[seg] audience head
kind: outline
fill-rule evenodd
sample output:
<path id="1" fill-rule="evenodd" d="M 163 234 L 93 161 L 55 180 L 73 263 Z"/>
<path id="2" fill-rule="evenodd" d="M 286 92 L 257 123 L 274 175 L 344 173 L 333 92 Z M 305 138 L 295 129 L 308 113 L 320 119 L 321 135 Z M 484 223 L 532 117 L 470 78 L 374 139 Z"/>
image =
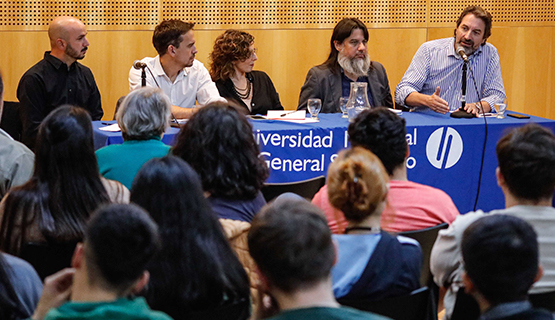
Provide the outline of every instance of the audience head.
<path id="1" fill-rule="evenodd" d="M 355 223 L 360 222 L 371 215 L 381 214 L 385 207 L 388 191 L 388 186 L 389 178 L 380 160 L 371 152 L 361 147 L 353 147 L 353 148 L 341 151 L 338 156 L 330 166 L 328 172 L 328 197 L 331 204 L 344 213 L 346 219 Z"/>
<path id="2" fill-rule="evenodd" d="M 501 303 L 525 300 L 529 289 L 540 276 L 537 235 L 531 226 L 522 219 L 508 215 L 494 214 L 479 219 L 470 225 L 464 232 L 461 245 L 466 274 L 463 278 L 467 290 L 472 291 L 473 285 L 492 306 Z"/>
<path id="3" fill-rule="evenodd" d="M 270 290 L 275 289 L 289 294 L 299 290 L 309 289 L 323 281 L 327 281 L 330 276 L 330 271 L 335 261 L 335 250 L 332 242 L 330 229 L 322 212 L 316 207 L 304 200 L 285 200 L 267 205 L 255 217 L 252 222 L 252 226 L 248 236 L 249 251 L 260 271 L 268 283 Z"/>
<path id="4" fill-rule="evenodd" d="M 390 176 L 393 174 L 394 170 L 400 166 L 404 166 L 408 151 L 406 137 L 406 121 L 386 108 L 376 108 L 363 111 L 348 128 L 350 142 L 353 147 L 357 146 L 365 148 L 369 150 L 379 158 Z"/>
<path id="5" fill-rule="evenodd" d="M 509 192 L 518 199 L 532 201 L 539 201 L 552 198 L 555 190 L 555 172 L 553 169 L 555 166 L 555 135 L 549 130 L 537 124 L 530 123 L 522 127 L 515 128 L 499 140 L 496 149 L 499 167 L 498 180 L 507 187 Z"/>
<path id="6" fill-rule="evenodd" d="M 333 72 L 337 73 L 340 71 L 340 67 L 348 67 L 344 63 L 340 63 L 341 57 L 346 57 L 348 61 L 354 61 L 361 60 L 364 64 L 364 75 L 370 66 L 370 60 L 367 51 L 367 42 L 369 38 L 368 29 L 362 21 L 356 18 L 343 18 L 334 28 L 330 41 L 330 53 L 325 63 Z M 362 37 L 361 39 L 354 39 L 355 35 L 354 34 L 355 30 L 360 30 Z M 349 40 L 353 40 L 351 44 Z M 358 57 L 362 55 L 365 57 Z"/>
<path id="7" fill-rule="evenodd" d="M 101 204 L 110 200 L 101 179 L 94 151 L 93 134 L 91 119 L 88 112 L 81 108 L 65 105 L 55 109 L 45 118 L 39 127 L 35 149 L 35 166 L 33 175 L 27 183 L 11 190 L 5 202 L 4 215 L 0 233 L 3 240 L 2 248 L 8 252 L 17 254 L 22 244 L 26 242 L 29 227 L 38 221 L 39 230 L 44 237 L 53 241 L 77 241 L 82 239 L 86 224 L 91 213 Z M 19 224 L 20 229 L 17 236 L 12 234 L 14 224 Z"/>
<path id="8" fill-rule="evenodd" d="M 201 182 L 195 171 L 183 160 L 173 155 L 162 158 L 152 159 L 145 164 L 138 173 L 131 188 L 131 201 L 146 209 L 154 220 L 158 224 L 163 245 L 162 249 L 148 267 L 151 277 L 150 284 L 145 295 L 150 306 L 155 309 L 163 311 L 177 319 L 181 317 L 184 309 L 197 309 L 198 305 L 215 306 L 220 303 L 223 295 L 231 302 L 249 298 L 250 293 L 248 278 L 241 264 L 233 252 L 223 232 L 217 217 L 204 197 Z"/>
<path id="9" fill-rule="evenodd" d="M 169 123 L 171 111 L 171 104 L 168 98 L 159 88 L 147 87 L 142 87 L 131 92 L 125 97 L 116 114 L 116 120 L 121 129 L 124 140 L 146 140 L 155 137 L 160 137 L 165 131 Z"/>
<path id="10" fill-rule="evenodd" d="M 259 156 L 259 148 L 254 140 L 252 127 L 244 115 L 229 103 L 216 102 L 201 108 L 193 115 L 178 135 L 176 146 L 173 150 L 173 154 L 187 161 L 200 176 L 204 191 L 208 192 L 215 197 L 239 199 L 250 199 L 256 196 L 268 176 L 268 169 L 265 163 Z"/>
<path id="11" fill-rule="evenodd" d="M 93 285 L 115 293 L 120 297 L 130 293 L 138 281 L 143 279 L 147 264 L 160 248 L 160 242 L 157 227 L 146 211 L 133 204 L 113 204 L 98 209 L 94 214 L 87 227 L 84 242 L 82 248 L 85 262 L 88 282 Z M 74 256 L 74 265 L 76 261 Z"/>
<path id="12" fill-rule="evenodd" d="M 216 38 L 210 57 L 211 61 L 210 69 L 210 73 L 213 81 L 226 80 L 233 76 L 237 72 L 242 72 L 244 73 L 251 72 L 255 61 L 257 60 L 256 51 L 254 47 L 254 37 L 250 34 L 246 32 L 232 29 L 226 31 Z"/>
<path id="13" fill-rule="evenodd" d="M 189 22 L 184 22 L 178 19 L 173 19 L 171 20 L 165 20 L 156 26 L 154 32 L 152 40 L 154 46 L 158 54 L 162 57 L 168 52 L 168 48 L 171 46 L 175 49 L 179 49 L 181 45 L 185 35 L 189 32 L 193 30 L 194 24 Z"/>
<path id="14" fill-rule="evenodd" d="M 466 7 L 460 15 L 456 23 L 456 28 L 458 29 L 461 24 L 463 20 L 467 15 L 472 14 L 473 16 L 482 20 L 484 24 L 485 28 L 483 31 L 483 41 L 482 45 L 484 44 L 491 34 L 492 20 L 492 15 L 487 11 L 481 7 L 476 5 L 471 5 Z M 455 37 L 457 31 L 455 28 Z"/>

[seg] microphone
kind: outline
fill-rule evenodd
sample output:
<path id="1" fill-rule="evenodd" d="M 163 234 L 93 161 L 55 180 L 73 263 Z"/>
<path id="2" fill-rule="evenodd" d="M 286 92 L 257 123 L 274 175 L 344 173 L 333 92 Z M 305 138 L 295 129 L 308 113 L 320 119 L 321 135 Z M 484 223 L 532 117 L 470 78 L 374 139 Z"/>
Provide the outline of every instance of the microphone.
<path id="1" fill-rule="evenodd" d="M 465 63 L 468 63 L 468 58 L 465 51 L 464 47 L 459 44 L 456 45 L 456 50 L 457 54 L 461 56 Z"/>
<path id="2" fill-rule="evenodd" d="M 147 65 L 147 64 L 140 61 L 141 60 L 135 60 L 133 64 L 133 68 L 138 69 L 136 70 L 143 69 L 148 66 Z"/>

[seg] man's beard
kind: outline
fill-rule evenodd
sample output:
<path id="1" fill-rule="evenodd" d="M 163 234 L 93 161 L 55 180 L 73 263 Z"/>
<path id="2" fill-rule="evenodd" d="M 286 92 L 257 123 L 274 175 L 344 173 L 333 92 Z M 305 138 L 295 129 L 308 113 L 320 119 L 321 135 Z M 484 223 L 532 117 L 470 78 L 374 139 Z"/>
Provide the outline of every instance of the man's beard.
<path id="1" fill-rule="evenodd" d="M 358 77 L 367 76 L 368 71 L 370 66 L 370 59 L 367 53 L 364 58 L 355 58 L 357 57 L 351 59 L 345 56 L 341 50 L 338 55 L 338 61 L 339 65 L 343 68 L 344 72 L 355 75 Z"/>
<path id="2" fill-rule="evenodd" d="M 75 50 L 70 46 L 68 45 L 65 50 L 65 54 L 70 57 L 77 60 L 80 60 L 84 58 L 86 51 L 87 50 L 83 51 L 83 50 L 80 52 L 76 50 Z"/>

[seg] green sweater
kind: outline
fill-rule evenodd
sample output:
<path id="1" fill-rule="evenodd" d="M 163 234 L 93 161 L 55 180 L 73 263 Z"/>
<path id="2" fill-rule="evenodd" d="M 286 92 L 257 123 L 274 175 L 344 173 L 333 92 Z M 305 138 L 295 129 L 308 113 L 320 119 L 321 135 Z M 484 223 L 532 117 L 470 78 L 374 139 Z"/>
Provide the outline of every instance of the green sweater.
<path id="1" fill-rule="evenodd" d="M 375 314 L 361 311 L 346 307 L 330 308 L 332 307 L 309 307 L 311 308 L 306 308 L 287 310 L 269 319 L 270 320 L 295 320 L 299 319 L 308 320 L 381 320 L 391 320 L 391 319 Z"/>
<path id="2" fill-rule="evenodd" d="M 63 320 L 67 319 L 78 320 L 101 320 L 105 319 L 116 320 L 171 320 L 171 318 L 163 312 L 151 310 L 144 299 L 141 297 L 132 299 L 123 298 L 110 302 L 67 302 L 58 308 L 50 310 L 43 320 Z"/>
<path id="3" fill-rule="evenodd" d="M 130 189 L 135 176 L 144 163 L 153 158 L 158 158 L 166 156 L 170 150 L 170 146 L 166 145 L 158 138 L 154 138 L 149 140 L 132 140 L 126 141 L 122 144 L 115 144 L 104 147 L 96 151 L 100 174 L 106 178 L 118 181 Z"/>

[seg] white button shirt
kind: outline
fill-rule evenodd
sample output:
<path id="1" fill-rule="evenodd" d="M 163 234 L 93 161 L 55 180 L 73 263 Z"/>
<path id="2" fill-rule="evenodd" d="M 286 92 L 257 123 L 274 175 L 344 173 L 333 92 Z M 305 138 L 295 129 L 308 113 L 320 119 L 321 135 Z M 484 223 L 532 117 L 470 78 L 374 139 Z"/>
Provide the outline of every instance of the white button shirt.
<path id="1" fill-rule="evenodd" d="M 147 57 L 140 61 L 146 63 L 152 74 L 146 68 L 146 85 L 152 87 L 159 87 L 169 98 L 172 104 L 184 108 L 191 108 L 195 107 L 195 102 L 202 106 L 212 102 L 220 101 L 225 102 L 227 101 L 220 96 L 217 88 L 212 80 L 206 67 L 199 61 L 195 59 L 192 66 L 184 68 L 177 76 L 173 84 L 165 73 L 160 62 L 160 56 L 153 57 L 155 58 Z M 141 71 L 131 67 L 129 74 L 129 85 L 130 91 L 141 87 Z"/>

